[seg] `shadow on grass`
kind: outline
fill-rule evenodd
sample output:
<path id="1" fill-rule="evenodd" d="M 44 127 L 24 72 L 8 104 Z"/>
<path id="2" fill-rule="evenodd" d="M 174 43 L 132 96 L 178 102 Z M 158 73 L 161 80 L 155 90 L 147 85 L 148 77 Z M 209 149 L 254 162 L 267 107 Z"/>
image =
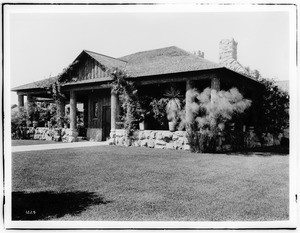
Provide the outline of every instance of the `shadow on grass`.
<path id="1" fill-rule="evenodd" d="M 96 193 L 79 191 L 73 192 L 67 192 L 61 193 L 45 191 L 45 192 L 30 193 L 22 192 L 12 192 L 12 220 L 47 220 L 53 218 L 58 218 L 63 216 L 67 214 L 72 215 L 77 215 L 86 210 L 89 206 L 103 204 L 107 204 L 112 201 L 107 201 L 102 197 L 95 194 Z"/>

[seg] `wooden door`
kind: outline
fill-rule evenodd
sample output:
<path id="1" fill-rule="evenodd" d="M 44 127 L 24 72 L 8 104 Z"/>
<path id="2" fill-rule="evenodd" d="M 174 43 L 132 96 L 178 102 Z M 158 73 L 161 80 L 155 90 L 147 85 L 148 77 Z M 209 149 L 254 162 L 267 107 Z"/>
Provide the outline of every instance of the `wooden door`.
<path id="1" fill-rule="evenodd" d="M 109 138 L 110 134 L 111 124 L 111 110 L 110 106 L 103 106 L 102 117 L 103 135 L 102 140 L 107 140 L 105 139 Z"/>

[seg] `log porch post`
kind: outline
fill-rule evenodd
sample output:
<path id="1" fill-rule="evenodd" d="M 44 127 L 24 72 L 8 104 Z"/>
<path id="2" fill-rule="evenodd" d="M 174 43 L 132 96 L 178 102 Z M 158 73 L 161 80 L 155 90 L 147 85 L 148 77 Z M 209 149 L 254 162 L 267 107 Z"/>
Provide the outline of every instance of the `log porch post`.
<path id="1" fill-rule="evenodd" d="M 215 102 L 216 96 L 216 92 L 219 91 L 220 91 L 220 78 L 216 77 L 218 76 L 214 74 L 211 77 L 211 101 L 214 102 Z"/>
<path id="2" fill-rule="evenodd" d="M 20 113 L 21 112 L 21 108 L 24 107 L 24 95 L 18 94 L 18 113 Z"/>
<path id="3" fill-rule="evenodd" d="M 76 125 L 77 125 L 76 114 L 77 101 L 76 100 L 76 93 L 74 91 L 70 91 L 70 128 L 73 132 L 77 132 Z"/>
<path id="4" fill-rule="evenodd" d="M 211 89 L 213 90 L 220 91 L 220 78 L 215 75 L 214 74 L 211 78 Z"/>
<path id="5" fill-rule="evenodd" d="M 114 138 L 115 134 L 116 127 L 117 111 L 117 105 L 118 99 L 117 101 L 118 97 L 117 94 L 115 92 L 111 91 L 111 130 L 110 135 L 111 133 L 110 137 L 113 138 Z"/>
<path id="6" fill-rule="evenodd" d="M 56 100 L 57 112 L 57 121 L 58 127 L 63 127 L 64 122 L 65 110 L 65 100 L 62 98 Z"/>

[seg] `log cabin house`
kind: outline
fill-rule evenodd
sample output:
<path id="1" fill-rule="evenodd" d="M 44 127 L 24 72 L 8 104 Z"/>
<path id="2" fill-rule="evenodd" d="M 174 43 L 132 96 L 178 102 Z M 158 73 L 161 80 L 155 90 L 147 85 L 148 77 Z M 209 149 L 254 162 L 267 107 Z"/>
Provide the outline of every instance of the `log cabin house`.
<path id="1" fill-rule="evenodd" d="M 66 100 L 59 103 L 58 110 L 58 114 L 64 117 L 66 104 L 70 104 L 70 129 L 76 133 L 76 106 L 78 102 L 83 104 L 84 125 L 87 130 L 87 138 L 99 141 L 107 140 L 117 130 L 118 117 L 120 109 L 120 105 L 118 97 L 111 92 L 111 86 L 112 78 L 105 72 L 114 68 L 118 68 L 125 71 L 128 75 L 128 79 L 133 80 L 139 91 L 143 95 L 158 96 L 162 96 L 167 87 L 172 83 L 178 87 L 183 95 L 191 88 L 196 88 L 201 91 L 207 87 L 217 90 L 226 90 L 236 86 L 245 97 L 252 100 L 252 104 L 249 117 L 245 125 L 260 128 L 259 123 L 260 107 L 259 109 L 260 97 L 259 92 L 263 88 L 262 84 L 253 78 L 245 68 L 238 63 L 237 58 L 237 43 L 232 39 L 220 41 L 220 57 L 219 64 L 206 60 L 203 53 L 193 54 L 183 50 L 175 46 L 140 52 L 117 58 L 112 57 L 85 50 L 82 51 L 72 64 L 72 69 L 69 73 L 71 79 L 61 85 L 61 91 L 66 96 Z M 18 93 L 18 106 L 24 106 L 24 96 L 27 96 L 27 104 L 34 99 L 52 97 L 41 86 L 46 82 L 57 79 L 57 76 L 52 78 L 16 87 L 11 90 Z M 149 129 L 157 130 L 154 123 L 149 125 Z"/>

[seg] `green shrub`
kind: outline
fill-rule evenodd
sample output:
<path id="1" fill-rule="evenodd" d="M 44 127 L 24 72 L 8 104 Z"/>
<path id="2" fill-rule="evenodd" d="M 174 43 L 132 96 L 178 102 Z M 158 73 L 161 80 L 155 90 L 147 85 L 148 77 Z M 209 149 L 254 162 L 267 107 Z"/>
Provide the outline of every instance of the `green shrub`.
<path id="1" fill-rule="evenodd" d="M 11 116 L 11 135 L 12 139 L 24 139 L 28 138 L 27 132 L 28 130 L 27 126 L 28 116 L 26 111 L 24 107 L 20 107 L 20 111 L 12 111 Z"/>
<path id="2" fill-rule="evenodd" d="M 262 103 L 262 107 L 263 111 L 262 114 L 261 123 L 263 127 L 263 132 L 270 133 L 274 135 L 278 135 L 278 134 L 283 132 L 283 130 L 289 127 L 289 94 L 283 90 L 279 89 L 274 80 L 271 80 L 262 78 L 261 82 L 264 84 L 265 88 L 263 94 Z"/>

